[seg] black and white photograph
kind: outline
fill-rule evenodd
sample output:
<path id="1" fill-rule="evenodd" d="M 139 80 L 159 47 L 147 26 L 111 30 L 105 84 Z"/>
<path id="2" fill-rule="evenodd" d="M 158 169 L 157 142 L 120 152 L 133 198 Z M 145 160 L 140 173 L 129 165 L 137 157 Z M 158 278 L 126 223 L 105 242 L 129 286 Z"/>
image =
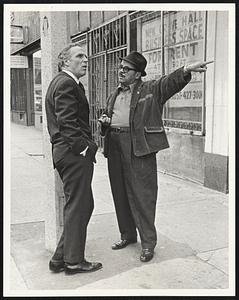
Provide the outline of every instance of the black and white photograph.
<path id="1" fill-rule="evenodd" d="M 206 296 L 235 296 L 235 80 L 235 3 L 157 3 L 33 4 L 15 4 L 4 5 L 4 205 L 4 275 L 3 296 L 10 296 Z"/>

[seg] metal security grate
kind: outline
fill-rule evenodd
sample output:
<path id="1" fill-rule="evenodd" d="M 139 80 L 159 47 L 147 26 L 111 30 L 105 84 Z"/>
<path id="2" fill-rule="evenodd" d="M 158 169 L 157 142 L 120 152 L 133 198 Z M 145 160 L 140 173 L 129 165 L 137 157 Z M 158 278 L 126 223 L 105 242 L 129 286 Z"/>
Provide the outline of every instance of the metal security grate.
<path id="1" fill-rule="evenodd" d="M 119 57 L 125 56 L 127 52 L 127 30 L 126 26 L 127 20 L 127 15 L 125 14 L 118 17 L 109 23 L 88 32 L 87 39 L 88 39 L 89 63 L 89 100 L 91 108 L 90 119 L 92 130 L 92 134 L 95 141 L 99 147 L 102 147 L 102 139 L 100 136 L 97 121 L 104 109 L 106 104 L 106 100 L 109 95 L 117 85 L 118 79 L 117 77 L 119 61 Z"/>

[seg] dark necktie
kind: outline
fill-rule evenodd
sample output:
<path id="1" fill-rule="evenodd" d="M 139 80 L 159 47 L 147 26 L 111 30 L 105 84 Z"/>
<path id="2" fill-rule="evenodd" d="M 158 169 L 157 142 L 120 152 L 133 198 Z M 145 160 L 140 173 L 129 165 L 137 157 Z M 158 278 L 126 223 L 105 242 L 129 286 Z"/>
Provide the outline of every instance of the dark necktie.
<path id="1" fill-rule="evenodd" d="M 79 81 L 79 86 L 83 91 L 85 95 L 85 89 L 82 83 Z"/>

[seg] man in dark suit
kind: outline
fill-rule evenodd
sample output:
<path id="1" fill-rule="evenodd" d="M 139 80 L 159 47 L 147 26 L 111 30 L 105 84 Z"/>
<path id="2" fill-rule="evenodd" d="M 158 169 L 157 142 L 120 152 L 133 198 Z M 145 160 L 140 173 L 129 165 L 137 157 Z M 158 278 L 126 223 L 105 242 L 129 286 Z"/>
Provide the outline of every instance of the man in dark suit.
<path id="1" fill-rule="evenodd" d="M 121 240 L 111 245 L 114 250 L 125 248 L 128 244 L 137 242 L 137 228 L 141 239 L 142 251 L 140 257 L 141 262 L 149 262 L 153 257 L 157 239 L 155 224 L 154 226 L 157 195 L 157 177 L 156 154 L 159 151 L 169 147 L 163 125 L 162 116 L 163 106 L 167 100 L 186 86 L 191 79 L 191 71 L 198 72 L 202 72 L 206 71 L 206 62 L 196 62 L 180 68 L 167 76 L 163 76 L 157 80 L 142 81 L 141 77 L 146 75 L 145 69 L 147 62 L 143 55 L 135 51 L 121 59 L 121 63 L 119 71 L 119 87 L 108 97 L 105 112 L 99 120 L 101 124 L 101 133 L 104 138 L 104 154 L 108 159 L 108 168 L 110 181 L 116 212 L 119 228 L 121 235 Z"/>
<path id="2" fill-rule="evenodd" d="M 68 274 L 90 272 L 98 270 L 102 267 L 102 263 L 96 263 L 85 261 L 85 247 L 87 227 L 88 223 L 93 211 L 94 203 L 91 186 L 93 171 L 93 162 L 95 162 L 95 154 L 97 150 L 97 145 L 92 141 L 91 130 L 89 123 L 89 107 L 84 88 L 79 79 L 86 74 L 87 66 L 87 57 L 81 47 L 76 43 L 66 46 L 59 55 L 59 72 L 50 84 L 46 95 L 45 104 L 48 129 L 52 146 L 53 163 L 59 174 L 62 180 L 66 203 L 64 207 L 64 227 L 63 232 L 54 254 L 49 264 L 50 271 L 59 272 L 64 270 Z"/>

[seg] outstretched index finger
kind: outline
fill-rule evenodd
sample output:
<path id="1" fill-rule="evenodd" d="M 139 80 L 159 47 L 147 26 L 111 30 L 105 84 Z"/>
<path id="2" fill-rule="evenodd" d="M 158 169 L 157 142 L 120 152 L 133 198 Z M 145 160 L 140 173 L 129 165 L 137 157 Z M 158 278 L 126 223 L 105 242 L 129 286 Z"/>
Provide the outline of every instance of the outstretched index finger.
<path id="1" fill-rule="evenodd" d="M 214 61 L 213 59 L 212 61 L 204 62 L 205 65 L 215 62 Z"/>

